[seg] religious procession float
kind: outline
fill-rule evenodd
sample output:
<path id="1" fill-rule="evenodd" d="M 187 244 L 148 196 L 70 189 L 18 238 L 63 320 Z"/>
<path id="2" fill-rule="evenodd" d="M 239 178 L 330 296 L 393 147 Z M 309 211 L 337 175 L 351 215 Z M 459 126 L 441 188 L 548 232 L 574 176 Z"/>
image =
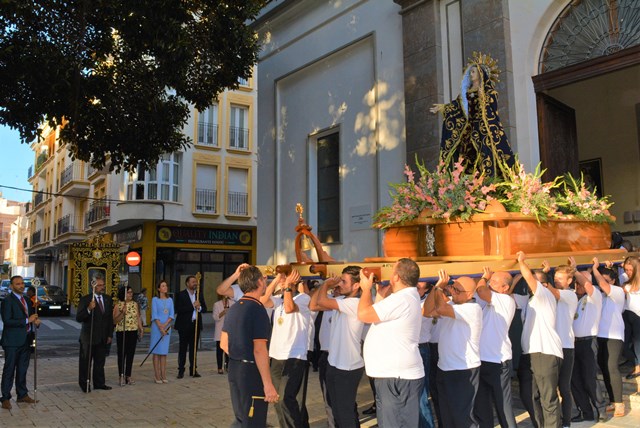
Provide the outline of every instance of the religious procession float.
<path id="1" fill-rule="evenodd" d="M 629 253 L 620 249 L 611 249 L 611 225 L 616 219 L 608 212 L 612 204 L 606 196 L 598 197 L 596 188 L 588 188 L 583 177 L 575 177 L 568 173 L 549 182 L 542 181 L 544 171 L 539 164 L 534 172 L 527 172 L 512 151 L 498 115 L 496 84 L 499 72 L 494 59 L 475 52 L 463 74 L 460 95 L 450 103 L 434 105 L 430 112 L 443 115 L 440 161 L 434 171 L 429 171 L 425 164 L 416 158 L 417 173 L 405 165 L 405 182 L 390 185 L 392 204 L 381 209 L 376 215 L 373 226 L 384 230 L 383 257 L 365 258 L 363 262 L 342 263 L 331 259 L 304 220 L 300 203 L 297 208 L 299 217 L 295 242 L 296 262 L 286 265 L 260 267 L 269 275 L 298 270 L 303 278 L 325 277 L 329 275 L 339 275 L 346 265 L 354 263 L 372 270 L 381 281 L 389 280 L 395 260 L 402 257 L 410 257 L 420 265 L 422 280 L 437 281 L 439 269 L 444 269 L 452 276 L 481 276 L 485 265 L 496 271 L 503 270 L 515 272 L 518 268 L 515 253 L 525 251 L 530 267 L 541 267 L 545 259 L 552 266 L 566 263 L 570 255 L 579 265 L 592 266 L 594 257 L 620 264 Z M 304 242 L 312 242 L 319 260 L 314 261 L 302 250 Z"/>

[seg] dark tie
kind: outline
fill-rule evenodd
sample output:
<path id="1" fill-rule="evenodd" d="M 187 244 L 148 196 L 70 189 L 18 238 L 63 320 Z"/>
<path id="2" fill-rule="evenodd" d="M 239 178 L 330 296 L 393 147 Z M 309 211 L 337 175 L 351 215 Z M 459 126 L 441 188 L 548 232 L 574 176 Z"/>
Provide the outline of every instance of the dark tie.
<path id="1" fill-rule="evenodd" d="M 98 302 L 101 312 L 104 313 L 104 305 L 103 307 L 102 297 L 100 296 L 98 296 Z"/>

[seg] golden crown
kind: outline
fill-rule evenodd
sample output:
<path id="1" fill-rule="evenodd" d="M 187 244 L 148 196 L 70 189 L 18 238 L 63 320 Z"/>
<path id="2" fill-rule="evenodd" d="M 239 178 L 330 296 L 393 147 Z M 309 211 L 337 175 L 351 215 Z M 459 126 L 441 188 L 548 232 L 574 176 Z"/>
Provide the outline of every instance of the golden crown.
<path id="1" fill-rule="evenodd" d="M 497 60 L 492 58 L 490 55 L 479 52 L 474 51 L 472 56 L 469 60 L 467 64 L 467 68 L 473 65 L 477 65 L 481 67 L 488 75 L 490 80 L 496 85 L 499 81 L 498 77 L 500 73 L 500 70 L 497 65 Z"/>

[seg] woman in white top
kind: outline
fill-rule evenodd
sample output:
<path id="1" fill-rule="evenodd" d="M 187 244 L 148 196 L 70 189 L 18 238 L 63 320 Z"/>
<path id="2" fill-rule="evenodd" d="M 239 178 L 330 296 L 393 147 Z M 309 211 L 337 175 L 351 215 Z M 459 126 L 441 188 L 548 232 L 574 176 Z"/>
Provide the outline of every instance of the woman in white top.
<path id="1" fill-rule="evenodd" d="M 623 267 L 629 279 L 624 285 L 624 289 L 626 294 L 625 310 L 624 314 L 625 322 L 625 334 L 627 342 L 631 344 L 635 356 L 634 369 L 631 373 L 627 375 L 627 379 L 632 379 L 640 376 L 640 258 L 631 255 L 624 260 Z"/>
<path id="2" fill-rule="evenodd" d="M 214 332 L 214 339 L 216 343 L 216 348 L 217 370 L 218 374 L 223 374 L 223 358 L 225 370 L 228 366 L 228 357 L 221 348 L 220 344 L 222 329 L 224 323 L 224 319 L 230 307 L 234 302 L 231 298 L 224 296 L 225 297 L 219 295 L 219 300 L 214 304 L 213 311 L 213 318 L 215 323 Z"/>
<path id="3" fill-rule="evenodd" d="M 625 294 L 623 289 L 616 285 L 616 273 L 608 267 L 612 265 L 609 261 L 606 268 L 599 268 L 598 258 L 594 258 L 592 273 L 603 295 L 603 302 L 597 337 L 598 347 L 598 364 L 603 374 L 603 378 L 610 402 L 606 410 L 614 412 L 614 417 L 624 416 L 624 404 L 622 398 L 622 380 L 618 366 L 618 362 L 624 342 L 624 323 L 622 317 L 625 301 Z"/>

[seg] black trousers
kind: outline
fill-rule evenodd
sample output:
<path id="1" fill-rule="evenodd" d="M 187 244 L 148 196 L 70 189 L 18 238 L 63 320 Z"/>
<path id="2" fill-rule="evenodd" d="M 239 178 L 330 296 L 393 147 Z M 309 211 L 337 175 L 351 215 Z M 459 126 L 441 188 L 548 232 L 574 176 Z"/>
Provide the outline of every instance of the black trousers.
<path id="1" fill-rule="evenodd" d="M 437 366 L 439 358 L 438 343 L 429 343 L 430 351 L 430 358 L 429 365 L 430 363 L 429 377 L 429 386 L 431 398 L 436 414 L 436 418 L 435 425 L 439 427 L 443 427 L 440 411 L 438 395 L 437 378 L 437 374 L 438 368 Z"/>
<path id="2" fill-rule="evenodd" d="M 118 373 L 127 377 L 131 376 L 133 360 L 137 344 L 137 337 L 138 339 L 137 331 L 133 331 L 117 332 L 116 331 L 117 349 Z"/>
<path id="3" fill-rule="evenodd" d="M 560 369 L 561 359 L 553 355 L 538 353 L 522 354 L 518 371 L 521 399 L 530 416 L 531 421 L 534 427 L 558 427 L 560 422 L 560 407 L 557 391 Z"/>
<path id="4" fill-rule="evenodd" d="M 563 348 L 563 358 L 560 369 L 558 384 L 558 388 L 562 401 L 561 405 L 562 415 L 562 426 L 570 426 L 571 422 L 573 401 L 571 390 L 571 384 L 574 362 L 574 348 Z"/>
<path id="5" fill-rule="evenodd" d="M 80 343 L 79 364 L 79 384 L 82 390 L 86 389 L 87 385 L 88 368 L 91 360 L 92 366 L 92 374 L 93 386 L 97 388 L 101 387 L 105 385 L 105 377 L 104 368 L 107 350 L 107 344 L 102 344 L 92 345 Z"/>
<path id="6" fill-rule="evenodd" d="M 602 400 L 600 391 L 596 381 L 597 371 L 597 365 L 596 361 L 597 349 L 597 343 L 595 337 L 584 340 L 580 340 L 581 338 L 576 338 L 575 345 L 575 359 L 572 377 L 572 392 L 575 403 L 585 419 L 595 419 L 594 408 L 598 411 L 598 408 L 602 406 Z"/>
<path id="7" fill-rule="evenodd" d="M 621 403 L 623 399 L 622 394 L 622 378 L 619 369 L 618 360 L 622 351 L 624 342 L 622 340 L 602 338 L 597 338 L 598 346 L 598 364 L 602 372 L 605 386 L 609 397 L 609 401 L 615 403 Z"/>
<path id="8" fill-rule="evenodd" d="M 194 364 L 194 360 L 195 356 L 194 349 L 195 342 L 199 340 L 200 331 L 198 331 L 198 337 L 196 341 L 195 337 L 195 320 L 188 327 L 178 330 L 179 336 L 178 373 L 184 373 L 185 369 L 187 349 L 189 353 L 189 374 L 192 375 L 197 368 L 196 364 Z"/>
<path id="9" fill-rule="evenodd" d="M 451 427 L 477 428 L 478 424 L 473 411 L 479 385 L 480 367 L 471 369 L 461 370 L 445 371 L 438 369 L 436 379 L 439 397 L 440 414 L 442 418 L 439 422 L 439 426 L 448 428 Z"/>
<path id="10" fill-rule="evenodd" d="M 227 367 L 229 359 L 228 355 L 224 352 L 220 346 L 220 341 L 216 341 L 216 353 L 217 367 L 220 371 L 223 367 L 223 360 L 224 362 L 224 366 Z"/>
<path id="11" fill-rule="evenodd" d="M 328 351 L 321 351 L 318 360 L 318 367 L 319 381 L 322 394 L 325 406 L 325 411 L 327 415 L 327 424 L 329 428 L 335 428 L 335 423 L 334 419 L 333 412 L 329 403 L 328 397 L 328 393 L 326 381 L 326 375 L 328 367 Z"/>
<path id="12" fill-rule="evenodd" d="M 2 394 L 1 401 L 10 400 L 15 377 L 15 385 L 17 397 L 19 399 L 27 396 L 28 392 L 26 378 L 30 360 L 30 342 L 27 340 L 23 346 L 3 346 L 4 354 L 4 362 L 1 385 L 1 390 Z"/>
<path id="13" fill-rule="evenodd" d="M 235 417 L 232 427 L 257 427 L 262 428 L 266 427 L 268 404 L 264 399 L 252 399 L 252 396 L 264 396 L 264 389 L 260 374 L 256 365 L 252 363 L 247 363 L 231 359 L 229 362 L 228 380 L 232 405 Z M 252 410 L 252 416 L 249 415 Z"/>
<path id="14" fill-rule="evenodd" d="M 306 360 L 291 358 L 284 360 L 272 359 L 270 369 L 273 384 L 280 397 L 279 401 L 274 404 L 280 427 L 285 428 L 298 428 L 304 426 L 301 409 L 297 397 L 301 389 L 303 382 L 304 374 L 307 364 Z"/>
<path id="15" fill-rule="evenodd" d="M 501 427 L 516 428 L 516 422 L 512 404 L 511 380 L 512 362 L 509 360 L 502 363 L 481 362 L 478 392 L 475 402 L 474 411 L 479 424 L 480 428 L 494 428 L 493 408 L 495 407 L 498 420 Z"/>
<path id="16" fill-rule="evenodd" d="M 326 379 L 329 402 L 333 414 L 336 427 L 343 428 L 360 427 L 359 418 L 356 401 L 357 390 L 364 371 L 364 367 L 348 371 L 338 369 L 328 364 Z"/>
<path id="17" fill-rule="evenodd" d="M 412 427 L 417 427 L 419 424 L 419 403 L 420 393 L 423 387 L 424 382 L 424 378 L 411 380 L 396 378 L 375 378 L 376 395 L 377 420 L 379 428 Z"/>

